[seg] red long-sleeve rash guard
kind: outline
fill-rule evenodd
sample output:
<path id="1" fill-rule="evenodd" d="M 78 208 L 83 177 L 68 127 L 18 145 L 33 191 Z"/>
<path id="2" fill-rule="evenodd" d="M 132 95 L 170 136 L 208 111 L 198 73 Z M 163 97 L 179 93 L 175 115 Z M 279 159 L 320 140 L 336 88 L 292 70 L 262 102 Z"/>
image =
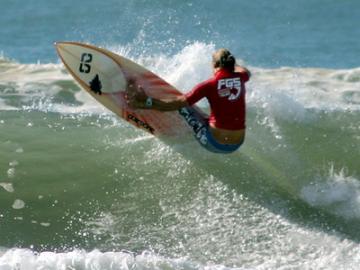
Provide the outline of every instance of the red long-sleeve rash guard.
<path id="1" fill-rule="evenodd" d="M 190 106 L 202 99 L 202 98 L 206 97 L 210 105 L 211 113 L 210 111 L 209 123 L 218 128 L 230 130 L 237 130 L 245 128 L 246 109 L 245 98 L 246 91 L 245 86 L 245 82 L 249 81 L 249 76 L 247 72 L 232 72 L 225 69 L 220 69 L 213 77 L 199 84 L 193 88 L 193 90 L 186 94 L 186 99 Z"/>

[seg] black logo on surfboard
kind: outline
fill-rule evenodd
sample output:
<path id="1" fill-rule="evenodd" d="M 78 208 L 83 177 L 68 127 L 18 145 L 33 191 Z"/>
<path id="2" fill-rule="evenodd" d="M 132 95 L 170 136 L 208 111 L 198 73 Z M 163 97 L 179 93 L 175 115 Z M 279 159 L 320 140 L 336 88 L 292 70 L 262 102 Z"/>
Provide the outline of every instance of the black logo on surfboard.
<path id="1" fill-rule="evenodd" d="M 134 122 L 137 126 L 142 128 L 153 134 L 154 134 L 155 130 L 154 128 L 149 125 L 149 124 L 139 119 L 135 116 L 131 114 L 128 114 L 127 117 L 128 120 Z"/>
<path id="2" fill-rule="evenodd" d="M 102 90 L 102 85 L 98 75 L 97 73 L 94 78 L 89 82 L 91 91 L 92 91 L 96 94 L 97 94 L 101 95 L 102 93 L 101 88 Z"/>
<path id="3" fill-rule="evenodd" d="M 92 54 L 88 53 L 83 53 L 81 56 L 81 62 L 79 67 L 79 71 L 82 73 L 90 73 L 91 69 L 91 67 L 90 63 L 91 63 L 93 58 Z"/>

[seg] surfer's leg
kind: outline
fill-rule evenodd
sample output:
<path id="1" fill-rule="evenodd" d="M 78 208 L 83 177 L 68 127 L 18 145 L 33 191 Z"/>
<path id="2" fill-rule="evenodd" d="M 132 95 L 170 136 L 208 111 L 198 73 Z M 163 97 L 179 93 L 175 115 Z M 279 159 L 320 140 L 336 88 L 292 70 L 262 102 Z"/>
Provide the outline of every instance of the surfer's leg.
<path id="1" fill-rule="evenodd" d="M 208 120 L 202 113 L 190 107 L 186 107 L 179 110 L 180 115 L 182 115 L 188 124 L 192 128 L 195 137 L 199 144 L 206 149 L 211 152 L 218 153 L 230 153 L 238 149 L 241 144 L 235 145 L 226 145 L 218 143 L 213 137 L 209 129 Z"/>
<path id="2" fill-rule="evenodd" d="M 204 133 L 204 129 L 208 127 L 208 119 L 204 117 L 205 116 L 195 109 L 191 107 L 184 107 L 179 110 L 180 115 L 184 118 L 186 122 L 192 129 L 196 138 L 199 139 Z"/>

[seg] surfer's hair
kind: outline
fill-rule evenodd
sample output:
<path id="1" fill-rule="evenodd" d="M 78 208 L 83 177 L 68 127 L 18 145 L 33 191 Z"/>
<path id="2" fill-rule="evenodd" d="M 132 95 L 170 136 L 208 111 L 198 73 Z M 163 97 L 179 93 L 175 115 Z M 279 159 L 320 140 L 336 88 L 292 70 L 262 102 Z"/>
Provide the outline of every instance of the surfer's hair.
<path id="1" fill-rule="evenodd" d="M 228 49 L 222 48 L 213 53 L 212 60 L 213 58 L 213 67 L 216 68 L 224 68 L 233 71 L 235 66 L 236 61 L 235 58 Z"/>

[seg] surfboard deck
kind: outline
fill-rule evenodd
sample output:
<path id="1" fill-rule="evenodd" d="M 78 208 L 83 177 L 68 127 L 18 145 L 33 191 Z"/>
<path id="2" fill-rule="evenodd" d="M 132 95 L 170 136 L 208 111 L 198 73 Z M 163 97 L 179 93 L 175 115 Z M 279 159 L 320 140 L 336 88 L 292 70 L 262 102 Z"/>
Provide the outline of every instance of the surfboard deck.
<path id="1" fill-rule="evenodd" d="M 181 92 L 155 74 L 138 64 L 124 57 L 109 51 L 105 49 L 86 44 L 75 42 L 56 42 L 55 47 L 60 58 L 68 71 L 81 86 L 86 91 L 100 103 L 120 117 L 131 124 L 152 134 L 158 137 L 180 137 L 186 134 L 190 134 L 191 130 L 178 111 L 168 112 L 163 112 L 152 110 L 134 109 L 128 106 L 125 99 L 125 91 L 128 84 L 129 80 L 135 80 L 137 84 L 142 86 L 147 95 L 158 99 L 166 99 L 181 95 Z M 200 112 L 195 106 L 194 108 Z"/>

